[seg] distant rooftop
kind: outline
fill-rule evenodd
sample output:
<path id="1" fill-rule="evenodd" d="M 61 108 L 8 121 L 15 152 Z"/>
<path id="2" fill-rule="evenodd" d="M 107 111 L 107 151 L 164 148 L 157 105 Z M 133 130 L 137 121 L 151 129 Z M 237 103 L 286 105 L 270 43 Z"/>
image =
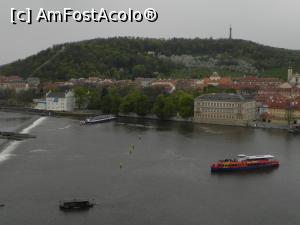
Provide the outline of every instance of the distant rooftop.
<path id="1" fill-rule="evenodd" d="M 65 98 L 65 92 L 50 92 L 47 96 L 47 97 L 52 98 Z"/>
<path id="2" fill-rule="evenodd" d="M 214 93 L 210 94 L 206 94 L 198 97 L 197 99 L 203 100 L 214 101 L 233 101 L 238 102 L 252 100 L 252 99 L 247 98 L 241 95 L 242 94 L 226 93 Z"/>

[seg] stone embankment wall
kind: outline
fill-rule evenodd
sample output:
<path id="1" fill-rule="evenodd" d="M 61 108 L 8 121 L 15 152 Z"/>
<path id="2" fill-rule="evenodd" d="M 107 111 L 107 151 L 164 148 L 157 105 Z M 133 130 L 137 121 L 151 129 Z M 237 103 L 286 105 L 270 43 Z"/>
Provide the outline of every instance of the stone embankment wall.
<path id="1" fill-rule="evenodd" d="M 174 121 L 183 122 L 189 122 L 189 123 L 193 122 L 193 118 L 192 117 L 190 118 L 183 118 L 178 116 L 162 119 L 158 117 L 155 115 L 150 114 L 145 116 L 140 116 L 135 113 L 124 114 L 120 113 L 119 116 L 122 117 L 139 118 L 149 119 L 158 120 Z"/>

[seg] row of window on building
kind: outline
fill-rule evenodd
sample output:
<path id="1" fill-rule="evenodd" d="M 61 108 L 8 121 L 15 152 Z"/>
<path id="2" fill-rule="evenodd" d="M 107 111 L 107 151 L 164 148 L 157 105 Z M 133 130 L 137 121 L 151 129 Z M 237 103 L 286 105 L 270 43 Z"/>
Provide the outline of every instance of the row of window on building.
<path id="1" fill-rule="evenodd" d="M 205 108 L 204 107 L 203 112 L 207 112 L 222 113 L 234 113 L 235 110 L 233 109 L 225 109 L 227 108 L 223 109 L 225 108 L 221 109 L 217 109 L 209 108 Z"/>
<path id="2" fill-rule="evenodd" d="M 237 107 L 239 106 L 240 108 L 240 104 L 232 103 L 216 102 L 199 102 L 198 101 L 197 106 L 212 107 Z"/>
<path id="3" fill-rule="evenodd" d="M 203 119 L 239 119 L 237 120 L 242 119 L 240 118 L 237 116 L 236 116 L 233 114 L 225 115 L 227 114 L 201 114 L 197 112 L 196 115 L 196 117 L 201 117 Z"/>

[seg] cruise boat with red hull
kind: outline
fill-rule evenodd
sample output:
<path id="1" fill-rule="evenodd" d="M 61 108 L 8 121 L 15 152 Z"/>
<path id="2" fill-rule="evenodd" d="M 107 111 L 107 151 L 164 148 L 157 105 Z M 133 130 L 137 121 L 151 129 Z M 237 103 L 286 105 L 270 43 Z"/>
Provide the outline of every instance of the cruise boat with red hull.
<path id="1" fill-rule="evenodd" d="M 270 168 L 275 168 L 279 167 L 279 161 L 275 159 L 276 158 L 272 155 L 255 155 L 251 156 L 243 155 L 239 155 L 236 157 L 238 158 L 221 160 L 211 165 L 211 172 L 220 172 L 239 171 L 243 171 L 256 170 Z"/>

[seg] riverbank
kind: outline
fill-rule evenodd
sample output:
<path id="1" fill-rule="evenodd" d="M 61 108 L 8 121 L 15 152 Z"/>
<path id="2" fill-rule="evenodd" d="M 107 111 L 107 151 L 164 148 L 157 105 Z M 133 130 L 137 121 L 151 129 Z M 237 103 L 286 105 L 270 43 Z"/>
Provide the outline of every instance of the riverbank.
<path id="1" fill-rule="evenodd" d="M 97 116 L 102 114 L 102 112 L 98 110 L 79 110 L 71 112 L 48 111 L 46 110 L 38 110 L 30 108 L 19 107 L 7 106 L 0 106 L 0 111 L 7 112 L 11 112 L 24 113 L 37 116 L 45 116 L 64 117 L 68 117 L 78 119 L 83 119 L 89 117 Z M 120 113 L 116 116 L 123 118 L 128 118 L 145 119 L 161 121 L 169 121 L 189 123 L 193 123 L 193 117 L 188 118 L 184 118 L 177 116 L 163 119 L 158 117 L 155 115 L 151 114 L 143 116 L 140 116 L 135 113 L 124 114 Z M 272 129 L 280 129 L 287 130 L 290 128 L 287 123 L 288 122 L 282 121 L 274 123 L 270 123 L 259 121 L 254 121 L 246 125 L 253 128 Z M 229 126 L 239 126 L 233 124 Z"/>
<path id="2" fill-rule="evenodd" d="M 119 112 L 118 117 L 132 118 L 143 119 L 155 120 L 164 121 L 169 121 L 182 122 L 193 123 L 193 118 L 185 118 L 187 119 L 178 116 L 167 118 L 163 118 L 165 119 L 160 118 L 155 115 L 150 115 L 140 116 L 135 113 L 124 114 L 120 113 Z"/>
<path id="3" fill-rule="evenodd" d="M 249 125 L 254 128 L 271 129 L 279 129 L 286 130 L 290 129 L 289 125 L 285 123 L 281 122 L 283 123 L 270 123 L 259 121 L 253 121 L 255 122 L 251 122 Z"/>
<path id="4" fill-rule="evenodd" d="M 285 121 L 278 121 L 275 123 L 270 123 L 259 121 L 254 121 L 245 125 L 229 124 L 213 124 L 216 125 L 226 126 L 247 127 L 255 128 L 268 129 L 276 129 L 287 130 L 290 128 L 286 123 Z M 187 118 L 187 119 L 180 117 L 174 117 L 163 119 L 160 118 L 154 115 L 138 116 L 138 115 L 134 113 L 129 113 L 131 114 L 120 114 L 117 116 L 122 117 L 129 118 L 146 119 L 164 121 L 173 121 L 177 122 L 194 123 L 193 118 Z M 201 123 L 203 124 L 210 125 L 209 123 Z"/>
<path id="5" fill-rule="evenodd" d="M 0 111 L 7 112 L 11 112 L 26 113 L 32 115 L 46 116 L 65 117 L 69 117 L 79 119 L 100 115 L 102 114 L 102 112 L 98 110 L 78 110 L 70 112 L 51 111 L 45 110 L 40 110 L 29 108 L 22 107 L 4 106 L 0 106 Z M 121 117 L 135 118 L 144 119 L 167 121 L 186 122 L 191 123 L 193 122 L 193 118 L 188 118 L 186 119 L 178 116 L 167 118 L 162 119 L 154 115 L 149 114 L 151 115 L 140 116 L 134 113 L 124 114 L 120 113 L 116 116 Z"/>

